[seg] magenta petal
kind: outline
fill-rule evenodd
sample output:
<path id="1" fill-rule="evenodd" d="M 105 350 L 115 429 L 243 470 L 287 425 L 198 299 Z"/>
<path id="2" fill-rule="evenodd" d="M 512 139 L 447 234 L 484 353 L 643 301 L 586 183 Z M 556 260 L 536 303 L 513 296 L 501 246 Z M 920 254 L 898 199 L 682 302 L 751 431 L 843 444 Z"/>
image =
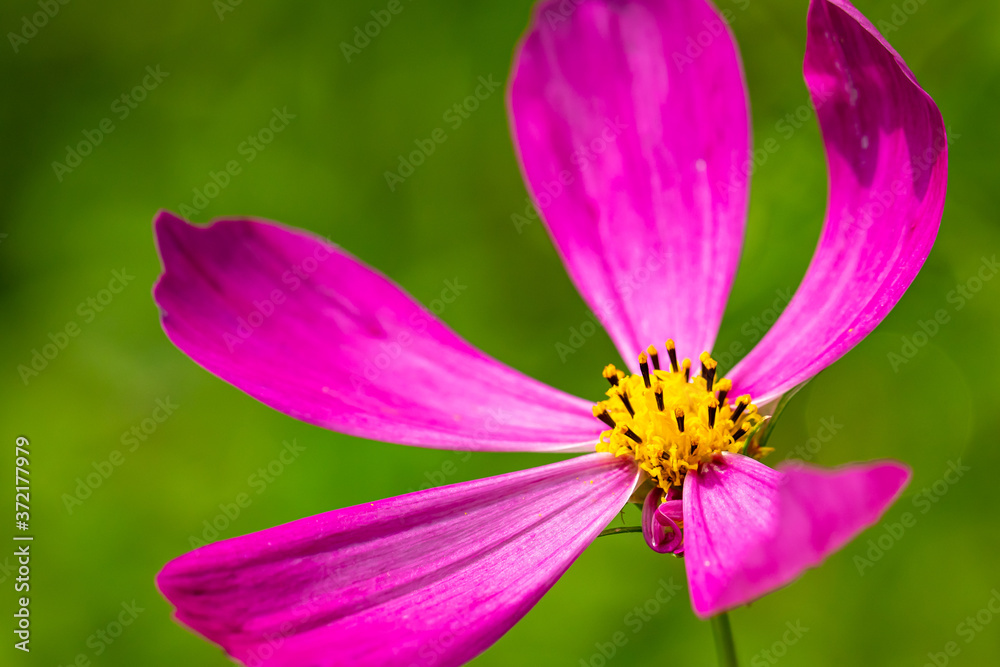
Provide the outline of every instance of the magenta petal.
<path id="1" fill-rule="evenodd" d="M 804 382 L 846 353 L 881 322 L 911 283 L 929 253 L 936 236 L 944 204 L 947 175 L 947 135 L 941 114 L 931 98 L 923 91 L 904 62 L 866 18 L 844 0 L 812 0 L 808 17 L 808 38 L 804 71 L 823 133 L 829 169 L 829 199 L 826 220 L 815 255 L 799 289 L 780 318 L 752 352 L 728 374 L 734 384 L 733 393 L 748 393 L 763 403 Z"/>
<path id="2" fill-rule="evenodd" d="M 158 587 L 177 608 L 176 617 L 245 663 L 267 667 L 413 665 L 461 665 L 489 647 L 534 605 L 628 501 L 639 475 L 631 461 L 606 454 L 593 454 L 538 468 L 416 493 L 326 513 L 198 549 L 169 563 L 158 577 Z"/>
<path id="3" fill-rule="evenodd" d="M 819 565 L 827 556 L 841 548 L 863 530 L 877 522 L 910 480 L 909 468 L 894 462 L 855 464 L 828 471 L 801 465 L 787 465 L 776 471 L 748 457 L 726 453 L 723 463 L 686 476 L 684 488 L 684 518 L 686 565 L 693 607 L 698 615 L 704 618 L 749 602 L 794 580 L 807 569 Z"/>
<path id="4" fill-rule="evenodd" d="M 742 167 L 749 151 L 748 101 L 738 51 L 726 23 L 708 1 L 696 0 L 613 2 L 606 0 L 578 0 L 571 2 L 542 2 L 516 56 L 509 93 L 512 132 L 529 189 L 573 281 L 608 331 L 626 362 L 637 372 L 636 355 L 647 346 L 674 337 L 680 355 L 694 358 L 712 347 L 739 259 L 746 216 L 748 180 Z"/>
<path id="5" fill-rule="evenodd" d="M 394 283 L 333 245 L 311 235 L 267 222 L 241 219 L 220 220 L 207 227 L 195 227 L 165 211 L 154 221 L 164 271 L 154 291 L 168 338 L 200 365 L 271 407 L 309 423 L 353 435 L 404 444 L 467 450 L 593 451 L 602 425 L 592 417 L 590 403 L 548 387 L 498 362 L 468 344 Z"/>
<path id="6" fill-rule="evenodd" d="M 642 507 L 641 526 L 644 538 L 648 546 L 657 553 L 673 553 L 682 552 L 682 531 L 676 522 L 682 519 L 682 501 L 676 500 L 670 500 L 660 503 L 663 493 L 662 489 L 654 487 L 647 495 Z"/>

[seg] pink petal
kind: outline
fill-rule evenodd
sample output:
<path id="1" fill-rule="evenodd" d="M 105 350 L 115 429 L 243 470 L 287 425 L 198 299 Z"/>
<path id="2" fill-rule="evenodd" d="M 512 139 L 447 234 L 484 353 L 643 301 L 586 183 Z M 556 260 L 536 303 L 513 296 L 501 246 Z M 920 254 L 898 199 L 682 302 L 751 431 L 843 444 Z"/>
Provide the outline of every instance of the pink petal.
<path id="1" fill-rule="evenodd" d="M 270 667 L 410 665 L 459 665 L 480 654 L 515 624 L 534 605 L 627 502 L 639 475 L 630 461 L 605 454 L 593 454 L 538 468 L 421 492 L 331 512 L 201 548 L 170 562 L 158 576 L 158 587 L 177 608 L 176 618 L 219 645 L 243 663 Z"/>
<path id="2" fill-rule="evenodd" d="M 220 220 L 207 227 L 195 227 L 165 211 L 154 221 L 164 271 L 154 291 L 168 338 L 200 365 L 271 407 L 309 423 L 360 437 L 421 446 L 472 450 L 593 451 L 602 427 L 592 416 L 590 403 L 555 390 L 495 361 L 460 338 L 394 283 L 333 245 L 311 235 L 264 221 L 240 219 Z M 460 298 L 461 284 L 448 298 Z"/>
<path id="3" fill-rule="evenodd" d="M 875 524 L 911 479 L 909 469 L 895 462 L 855 464 L 829 471 L 801 465 L 787 465 L 776 471 L 746 456 L 726 454 L 723 462 L 686 477 L 684 487 L 684 519 L 686 564 L 693 607 L 698 615 L 705 618 L 749 602 L 793 581 L 808 568 L 815 567 L 869 526 Z"/>
<path id="4" fill-rule="evenodd" d="M 641 526 L 644 538 L 648 546 L 657 553 L 682 553 L 683 534 L 677 522 L 682 519 L 683 504 L 681 500 L 668 500 L 660 502 L 663 497 L 663 490 L 655 486 L 647 495 L 642 507 Z"/>
<path id="5" fill-rule="evenodd" d="M 517 54 L 508 98 L 512 129 L 526 181 L 573 281 L 608 331 L 627 363 L 637 372 L 636 355 L 647 346 L 673 337 L 680 355 L 694 358 L 712 348 L 739 258 L 746 215 L 748 182 L 744 167 L 749 150 L 748 101 L 738 51 L 727 25 L 708 1 L 696 0 L 613 2 L 606 0 L 549 1 L 541 4 Z"/>
<path id="6" fill-rule="evenodd" d="M 749 355 L 728 374 L 734 384 L 733 393 L 749 393 L 759 402 L 765 402 L 804 382 L 846 353 L 880 323 L 907 289 L 926 259 L 936 236 L 944 204 L 947 175 L 947 136 L 941 114 L 929 95 L 922 90 L 900 56 L 856 9 L 844 0 L 813 0 L 809 10 L 805 78 L 814 102 L 825 141 L 830 180 L 827 219 L 813 260 L 796 294 L 776 324 Z"/>

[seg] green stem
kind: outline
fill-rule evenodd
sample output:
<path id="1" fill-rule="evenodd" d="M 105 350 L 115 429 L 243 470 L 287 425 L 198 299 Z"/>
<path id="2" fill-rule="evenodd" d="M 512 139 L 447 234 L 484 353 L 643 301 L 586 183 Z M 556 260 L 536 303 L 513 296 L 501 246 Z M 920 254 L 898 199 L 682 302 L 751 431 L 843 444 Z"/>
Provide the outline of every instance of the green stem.
<path id="1" fill-rule="evenodd" d="M 712 628 L 720 667 L 738 667 L 738 661 L 729 618 L 727 612 L 711 617 L 710 621 Z"/>
<path id="2" fill-rule="evenodd" d="M 624 527 L 608 528 L 600 533 L 598 537 L 620 534 L 629 533 L 642 532 L 642 528 L 638 526 L 626 526 Z"/>

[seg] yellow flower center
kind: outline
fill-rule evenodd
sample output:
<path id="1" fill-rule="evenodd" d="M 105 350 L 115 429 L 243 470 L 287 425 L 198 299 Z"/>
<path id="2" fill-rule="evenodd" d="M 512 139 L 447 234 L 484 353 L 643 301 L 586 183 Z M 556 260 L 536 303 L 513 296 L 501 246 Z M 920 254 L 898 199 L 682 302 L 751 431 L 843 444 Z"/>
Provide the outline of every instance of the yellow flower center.
<path id="1" fill-rule="evenodd" d="M 701 354 L 701 375 L 691 378 L 691 362 L 686 358 L 678 364 L 673 340 L 667 340 L 666 345 L 670 367 L 661 370 L 657 350 L 653 345 L 639 355 L 641 374 L 627 376 L 610 364 L 604 370 L 604 376 L 611 384 L 607 399 L 593 406 L 593 414 L 610 428 L 601 434 L 596 451 L 632 457 L 653 482 L 666 491 L 673 487 L 680 487 L 688 471 L 710 462 L 724 452 L 741 453 L 760 460 L 772 449 L 757 446 L 754 437 L 764 420 L 747 394 L 730 403 L 728 399 L 732 384 L 727 378 L 715 379 L 717 363 L 707 352 Z"/>

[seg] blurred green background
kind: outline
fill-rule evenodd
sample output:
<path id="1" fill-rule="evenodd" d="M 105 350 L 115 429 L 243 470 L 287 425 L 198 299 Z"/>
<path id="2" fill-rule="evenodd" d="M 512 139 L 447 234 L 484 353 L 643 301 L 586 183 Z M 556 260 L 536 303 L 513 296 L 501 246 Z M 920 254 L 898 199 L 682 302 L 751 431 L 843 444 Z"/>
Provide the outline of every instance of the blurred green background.
<path id="1" fill-rule="evenodd" d="M 175 624 L 153 585 L 154 574 L 242 492 L 253 500 L 219 535 L 230 537 L 327 510 L 394 495 L 437 481 L 457 482 L 550 462 L 546 455 L 452 454 L 362 441 L 301 424 L 258 403 L 202 370 L 172 346 L 162 333 L 149 289 L 160 271 L 149 224 L 156 209 L 192 206 L 195 221 L 242 214 L 271 218 L 325 235 L 389 275 L 427 304 L 454 278 L 469 287 L 441 316 L 471 342 L 522 371 L 582 397 L 602 395 L 601 366 L 619 359 L 602 332 L 562 364 L 554 348 L 589 317 L 539 223 L 516 230 L 510 216 L 523 211 L 526 194 L 512 152 L 501 93 L 494 93 L 392 194 L 382 175 L 486 75 L 506 80 L 513 45 L 527 24 L 531 2 L 403 1 L 404 10 L 348 62 L 339 45 L 388 3 L 378 0 L 296 3 L 189 0 L 167 3 L 68 1 L 31 39 L 10 41 L 39 6 L 35 1 L 9 0 L 0 9 L 0 83 L 0 371 L 4 479 L 10 481 L 16 435 L 32 439 L 32 654 L 16 652 L 8 629 L 0 652 L 3 664 L 70 665 L 81 655 L 95 665 L 227 665 L 221 651 Z M 996 522 L 1000 396 L 997 391 L 1000 280 L 987 281 L 961 306 L 948 296 L 1000 250 L 997 107 L 1000 102 L 1000 6 L 971 0 L 859 0 L 858 5 L 887 35 L 940 106 L 952 134 L 949 196 L 938 244 L 908 294 L 873 335 L 799 394 L 773 438 L 775 462 L 807 443 L 824 466 L 882 457 L 902 459 L 915 469 L 914 483 L 885 519 L 891 524 L 910 511 L 915 521 L 897 540 L 877 526 L 793 585 L 732 614 L 739 651 L 746 665 L 922 665 L 953 640 L 961 651 L 951 664 L 983 665 L 1000 663 L 1000 617 L 970 635 L 958 625 L 984 608 L 1000 584 Z M 804 273 L 819 232 L 827 187 L 821 143 L 813 116 L 790 135 L 777 124 L 808 101 L 801 76 L 806 0 L 719 0 L 732 13 L 749 81 L 756 144 L 775 137 L 781 147 L 756 171 L 743 259 L 717 348 L 752 345 L 760 336 L 752 322 Z M 653 554 L 636 534 L 600 539 L 527 617 L 474 664 L 601 665 L 597 646 L 622 630 L 629 640 L 609 665 L 710 665 L 714 660 L 709 626 L 695 619 L 685 593 L 639 624 L 629 614 L 652 598 L 662 578 L 684 584 L 683 562 Z M 270 119 L 275 108 L 296 116 L 214 199 L 195 196 Z M 81 330 L 41 373 L 23 380 L 17 369 L 71 321 Z M 107 118 L 114 128 L 72 171 L 57 173 L 52 164 Z M 293 440 L 306 450 L 260 491 L 249 479 Z M 941 308 L 951 319 L 904 363 L 889 360 Z M 12 547 L 0 550 L 0 605 L 6 629 L 13 627 Z M 67 506 L 66 496 L 118 450 L 120 463 L 84 501 Z M 135 278 L 97 312 L 86 305 L 122 270 Z M 162 72 L 132 107 L 120 99 L 148 76 L 147 67 Z M 123 606 L 136 605 L 132 624 L 107 641 Z M 159 400 L 178 406 L 161 425 L 150 420 Z M 953 484 L 942 481 L 950 463 L 970 468 Z M 808 629 L 793 645 L 783 641 L 787 623 Z M 121 440 L 145 422 L 144 441 Z M 885 552 L 867 553 L 881 536 Z"/>

